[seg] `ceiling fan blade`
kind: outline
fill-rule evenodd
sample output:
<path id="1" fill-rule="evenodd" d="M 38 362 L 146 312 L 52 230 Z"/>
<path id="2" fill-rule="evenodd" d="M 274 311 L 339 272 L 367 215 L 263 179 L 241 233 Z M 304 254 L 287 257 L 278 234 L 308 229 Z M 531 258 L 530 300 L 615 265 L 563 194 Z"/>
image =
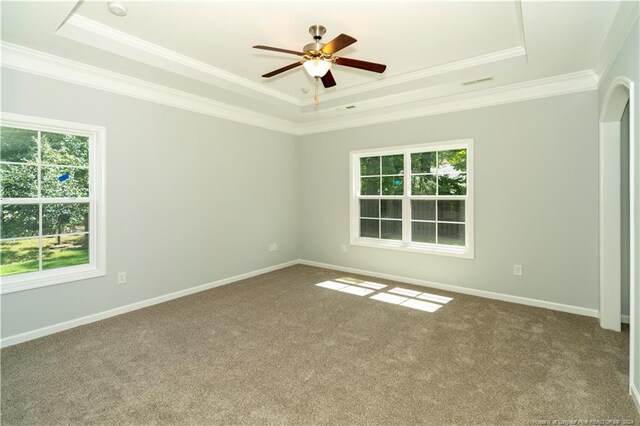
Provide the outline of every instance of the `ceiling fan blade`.
<path id="1" fill-rule="evenodd" d="M 302 65 L 303 62 L 297 62 L 292 64 L 291 64 L 266 74 L 262 75 L 262 77 L 267 78 L 272 77 L 281 73 L 297 67 Z"/>
<path id="2" fill-rule="evenodd" d="M 305 53 L 296 51 L 285 49 L 273 47 L 261 45 L 255 45 L 257 46 L 253 46 L 253 48 L 258 49 L 272 51 L 291 54 L 300 56 L 304 56 L 304 54 Z"/>
<path id="3" fill-rule="evenodd" d="M 330 70 L 321 78 L 324 88 L 328 88 L 336 86 L 336 82 Z"/>
<path id="4" fill-rule="evenodd" d="M 321 49 L 322 52 L 326 54 L 331 55 L 335 53 L 356 42 L 356 39 L 348 35 L 344 34 L 341 34 L 335 38 L 328 43 L 323 47 Z"/>
<path id="5" fill-rule="evenodd" d="M 361 69 L 368 71 L 379 73 L 383 73 L 386 69 L 386 65 L 354 59 L 338 57 L 339 58 L 334 58 L 334 62 L 339 65 Z"/>

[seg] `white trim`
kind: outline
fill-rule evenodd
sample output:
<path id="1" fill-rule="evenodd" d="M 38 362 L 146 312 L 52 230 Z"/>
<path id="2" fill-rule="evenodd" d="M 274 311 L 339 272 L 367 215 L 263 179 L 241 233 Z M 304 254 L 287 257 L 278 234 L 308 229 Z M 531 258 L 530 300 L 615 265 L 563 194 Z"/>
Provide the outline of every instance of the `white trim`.
<path id="1" fill-rule="evenodd" d="M 525 55 L 525 59 L 527 63 L 529 62 L 527 50 L 526 35 L 524 24 L 524 20 L 522 6 L 522 0 L 515 0 L 515 4 L 517 12 L 517 21 L 520 28 L 521 43 L 524 50 Z"/>
<path id="2" fill-rule="evenodd" d="M 621 317 L 621 323 L 628 324 L 630 324 L 630 317 L 631 316 L 622 314 Z"/>
<path id="3" fill-rule="evenodd" d="M 639 15 L 639 6 L 637 1 L 620 1 L 618 8 L 599 53 L 598 59 L 595 70 L 600 79 L 606 75 L 629 35 Z"/>
<path id="4" fill-rule="evenodd" d="M 517 46 L 461 60 L 440 65 L 408 73 L 347 88 L 331 93 L 321 94 L 322 102 L 326 102 L 375 90 L 383 89 L 389 87 L 452 72 L 471 68 L 500 61 L 519 57 L 526 56 L 526 50 L 521 46 Z M 302 102 L 302 106 L 310 106 L 314 104 L 313 99 L 309 99 Z"/>
<path id="5" fill-rule="evenodd" d="M 485 107 L 597 89 L 598 77 L 593 71 L 588 70 L 461 94 L 411 103 L 413 107 L 390 113 L 381 109 L 364 113 L 348 113 L 342 116 L 303 124 L 227 104 L 204 97 L 152 83 L 2 41 L 2 66 L 12 69 L 75 84 L 178 108 L 249 125 L 300 136 L 329 131 L 384 123 Z"/>
<path id="6" fill-rule="evenodd" d="M 126 305 L 67 321 L 11 336 L 6 337 L 0 340 L 0 347 L 7 347 L 38 338 L 101 320 L 126 313 L 196 293 L 236 282 L 297 264 L 299 260 L 295 260 L 264 268 L 197 286 L 185 289 Z"/>
<path id="7" fill-rule="evenodd" d="M 464 294 L 496 300 L 536 307 L 591 317 L 598 317 L 598 310 L 592 309 L 529 298 L 493 292 L 477 289 L 435 282 L 413 278 L 365 270 L 343 266 L 300 259 L 299 263 L 304 265 L 328 269 L 391 280 L 405 283 Z"/>
<path id="8" fill-rule="evenodd" d="M 295 133 L 292 122 L 249 110 L 233 106 L 204 97 L 195 95 L 102 69 L 9 43 L 2 41 L 2 66 L 13 69 L 88 87 L 183 109 L 249 125 L 287 133 Z"/>
<path id="9" fill-rule="evenodd" d="M 468 251 L 464 250 L 464 247 L 431 245 L 427 244 L 414 243 L 404 245 L 401 241 L 389 240 L 380 240 L 364 238 L 356 238 L 352 240 L 349 245 L 389 250 L 393 250 L 419 253 L 454 257 L 473 260 L 474 258 L 472 250 Z"/>
<path id="10" fill-rule="evenodd" d="M 67 133 L 88 137 L 90 145 L 89 154 L 89 184 L 90 192 L 88 198 L 82 198 L 82 202 L 86 202 L 90 205 L 89 242 L 90 246 L 89 251 L 90 260 L 88 264 L 49 270 L 32 272 L 1 277 L 0 294 L 4 294 L 57 284 L 102 276 L 106 274 L 106 181 L 105 177 L 106 169 L 106 129 L 101 126 L 70 122 L 26 115 L 0 112 L 0 123 L 4 126 L 8 126 L 43 131 Z M 56 202 L 52 199 L 47 202 Z M 76 200 L 67 199 L 71 202 Z"/>
<path id="11" fill-rule="evenodd" d="M 270 100 L 277 99 L 298 106 L 302 105 L 300 99 L 237 75 L 176 52 L 115 29 L 82 16 L 74 14 L 57 30 L 55 34 L 77 41 L 152 65 L 168 71 L 190 77 L 239 93 L 247 94 L 247 89 L 254 92 L 269 96 Z"/>
<path id="12" fill-rule="evenodd" d="M 437 289 L 524 305 L 537 307 L 591 317 L 598 317 L 598 310 L 516 296 L 418 279 L 382 273 L 301 259 L 287 262 L 182 290 L 163 295 L 93 314 L 18 334 L 0 339 L 0 349 L 90 323 L 165 302 L 199 292 L 225 285 L 298 264 L 369 276 Z"/>
<path id="13" fill-rule="evenodd" d="M 630 388 L 630 393 L 635 404 L 636 408 L 640 414 L 640 393 L 633 383 L 631 383 Z"/>
<path id="14" fill-rule="evenodd" d="M 146 63 L 168 71 L 188 76 L 239 93 L 246 93 L 246 89 L 260 93 L 296 106 L 305 106 L 314 105 L 311 98 L 302 99 L 265 86 L 262 84 L 226 71 L 131 35 L 77 14 L 73 14 L 56 32 L 58 35 Z M 516 46 L 497 51 L 383 79 L 366 83 L 323 95 L 323 100 L 328 101 L 423 79 L 451 72 L 468 69 L 509 59 L 526 56 L 527 52 L 523 46 Z"/>
<path id="15" fill-rule="evenodd" d="M 341 118 L 337 117 L 329 118 L 298 126 L 298 135 L 305 135 L 357 127 L 361 127 L 428 116 L 536 99 L 587 91 L 597 90 L 598 76 L 591 70 L 578 72 L 550 77 L 477 91 L 422 101 L 412 103 L 416 106 L 399 111 L 387 112 L 383 110 L 373 113 L 348 113 Z M 366 106 L 367 102 L 379 102 L 379 98 L 369 101 L 356 102 L 351 104 Z"/>
<path id="16" fill-rule="evenodd" d="M 619 165 L 607 166 L 605 159 L 611 157 L 611 152 L 618 153 L 619 160 L 620 142 L 620 132 L 611 134 L 606 131 L 611 126 L 619 128 L 622 115 L 628 98 L 629 106 L 629 189 L 630 220 L 629 225 L 630 237 L 629 257 L 630 313 L 629 317 L 630 331 L 630 345 L 629 370 L 630 384 L 633 384 L 635 372 L 640 367 L 636 355 L 639 351 L 637 347 L 636 334 L 638 308 L 636 292 L 639 284 L 636 279 L 635 272 L 638 266 L 638 259 L 636 255 L 635 226 L 636 215 L 635 206 L 636 177 L 638 173 L 636 161 L 635 145 L 636 111 L 635 87 L 633 81 L 626 77 L 616 77 L 610 84 L 600 111 L 599 122 L 600 137 L 599 144 L 600 153 L 599 166 L 599 207 L 600 223 L 599 229 L 600 277 L 599 281 L 600 295 L 601 327 L 619 329 L 620 307 L 619 298 L 610 298 L 620 292 L 619 283 L 610 279 L 610 268 L 603 270 L 608 264 L 604 263 L 605 253 L 609 248 L 607 234 L 616 231 L 612 230 L 605 234 L 605 214 L 609 217 L 620 218 L 620 203 L 608 205 L 605 201 L 606 191 L 619 192 Z M 619 96 L 619 86 L 625 86 L 628 96 L 614 99 L 613 96 Z M 614 267 L 619 269 L 620 259 L 619 255 L 614 261 Z M 608 183 L 609 179 L 614 179 L 618 175 L 618 182 Z M 616 239 L 619 245 L 620 237 L 618 232 Z"/>

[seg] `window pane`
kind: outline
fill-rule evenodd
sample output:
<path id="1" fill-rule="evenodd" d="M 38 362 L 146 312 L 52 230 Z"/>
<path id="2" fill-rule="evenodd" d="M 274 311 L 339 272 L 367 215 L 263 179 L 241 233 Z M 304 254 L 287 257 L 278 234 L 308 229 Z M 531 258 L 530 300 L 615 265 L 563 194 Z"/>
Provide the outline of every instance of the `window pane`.
<path id="1" fill-rule="evenodd" d="M 465 201 L 461 200 L 438 200 L 438 221 L 442 221 L 465 222 Z"/>
<path id="2" fill-rule="evenodd" d="M 37 162 L 37 131 L 20 129 L 5 127 L 0 127 L 0 160 L 14 162 Z"/>
<path id="3" fill-rule="evenodd" d="M 439 173 L 466 172 L 466 161 L 467 153 L 466 149 L 460 149 L 456 150 L 438 151 L 438 159 L 439 163 L 438 168 Z"/>
<path id="4" fill-rule="evenodd" d="M 394 176 L 390 177 L 382 177 L 382 195 L 403 195 L 404 191 L 404 176 Z"/>
<path id="5" fill-rule="evenodd" d="M 402 240 L 402 221 L 385 220 L 381 220 L 381 238 L 384 239 Z"/>
<path id="6" fill-rule="evenodd" d="M 465 246 L 465 224 L 454 224 L 438 223 L 438 244 L 454 245 L 459 246 Z"/>
<path id="7" fill-rule="evenodd" d="M 87 232 L 89 229 L 89 204 L 85 203 L 71 203 L 67 204 L 43 204 L 43 235 L 61 234 L 79 232 Z"/>
<path id="8" fill-rule="evenodd" d="M 411 218 L 415 220 L 431 220 L 435 221 L 436 217 L 435 213 L 436 205 L 436 200 L 412 200 L 411 203 L 412 209 L 411 214 Z"/>
<path id="9" fill-rule="evenodd" d="M 412 173 L 435 173 L 436 169 L 436 151 L 431 152 L 415 153 L 411 154 L 411 161 Z"/>
<path id="10" fill-rule="evenodd" d="M 466 174 L 452 174 L 438 175 L 438 195 L 466 195 L 466 190 L 467 186 L 466 181 Z"/>
<path id="11" fill-rule="evenodd" d="M 436 195 L 436 175 L 425 175 L 423 176 L 412 176 L 411 187 L 412 187 L 411 191 L 412 195 Z"/>
<path id="12" fill-rule="evenodd" d="M 31 236 L 38 236 L 39 232 L 39 205 L 2 205 L 1 220 L 1 238 L 13 238 Z"/>
<path id="13" fill-rule="evenodd" d="M 404 157 L 401 153 L 400 155 L 384 156 L 382 158 L 382 174 L 385 175 L 399 174 L 403 174 L 404 170 Z"/>
<path id="14" fill-rule="evenodd" d="M 361 195 L 380 195 L 380 177 L 370 177 L 368 178 L 361 178 Z"/>
<path id="15" fill-rule="evenodd" d="M 360 236 L 363 237 L 375 238 L 379 238 L 379 220 L 361 219 L 360 222 Z"/>
<path id="16" fill-rule="evenodd" d="M 89 255 L 88 244 L 89 240 L 88 235 L 72 235 L 74 236 L 51 237 L 43 238 L 43 269 L 51 269 L 79 265 L 89 263 Z"/>
<path id="17" fill-rule="evenodd" d="M 46 164 L 59 165 L 75 165 L 88 167 L 89 163 L 89 147 L 88 138 L 66 134 L 47 133 L 43 132 L 41 135 L 41 154 L 42 162 Z"/>
<path id="18" fill-rule="evenodd" d="M 4 241 L 0 242 L 0 274 L 1 276 L 21 273 L 39 271 L 39 238 L 32 239 L 28 239 L 9 241 Z"/>
<path id="19" fill-rule="evenodd" d="M 37 197 L 37 181 L 38 177 L 37 166 L 15 165 L 0 165 L 0 197 L 5 198 L 30 198 Z"/>
<path id="20" fill-rule="evenodd" d="M 423 222 L 412 222 L 412 241 L 417 242 L 432 243 L 436 243 L 435 231 L 436 227 L 435 223 Z"/>
<path id="21" fill-rule="evenodd" d="M 381 200 L 381 218 L 393 218 L 402 219 L 402 200 Z"/>
<path id="22" fill-rule="evenodd" d="M 42 197 L 89 197 L 89 190 L 88 169 L 58 167 L 42 167 Z"/>
<path id="23" fill-rule="evenodd" d="M 378 175 L 380 174 L 380 156 L 376 157 L 366 157 L 360 159 L 360 172 L 361 176 L 365 176 Z"/>
<path id="24" fill-rule="evenodd" d="M 368 217 L 379 218 L 379 200 L 360 200 L 360 217 Z"/>

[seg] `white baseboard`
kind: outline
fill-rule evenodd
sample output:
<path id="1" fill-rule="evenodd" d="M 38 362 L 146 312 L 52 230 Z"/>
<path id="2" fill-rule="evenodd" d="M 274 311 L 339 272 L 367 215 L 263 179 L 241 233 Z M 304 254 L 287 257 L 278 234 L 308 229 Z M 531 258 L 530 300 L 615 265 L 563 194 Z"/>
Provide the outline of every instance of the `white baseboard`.
<path id="1" fill-rule="evenodd" d="M 597 310 L 522 297 L 441 283 L 400 276 L 312 261 L 299 259 L 197 286 L 123 306 L 45 327 L 0 339 L 0 347 L 7 347 L 62 331 L 164 302 L 252 277 L 287 267 L 300 264 L 386 279 L 416 285 L 492 299 L 525 305 L 538 307 L 592 317 L 598 317 Z M 628 323 L 629 317 L 623 316 L 621 321 Z"/>
<path id="2" fill-rule="evenodd" d="M 52 325 L 0 339 L 0 347 L 7 347 L 38 338 L 83 325 L 143 308 L 165 302 L 199 292 L 253 277 L 280 269 L 298 264 L 299 260 L 291 261 L 242 274 L 201 285 L 182 290 L 137 302 L 105 311 Z"/>
<path id="3" fill-rule="evenodd" d="M 623 315 L 625 314 L 621 315 L 621 322 L 625 324 L 630 324 L 630 316 L 628 315 Z"/>
<path id="4" fill-rule="evenodd" d="M 633 383 L 630 386 L 630 393 L 638 411 L 640 414 L 640 393 Z"/>
<path id="5" fill-rule="evenodd" d="M 597 318 L 599 314 L 598 310 L 546 301 L 492 292 L 476 289 L 434 282 L 412 278 L 364 270 L 348 267 L 305 260 L 300 259 L 300 263 L 305 265 L 370 276 L 426 287 L 465 294 L 486 298 L 498 300 L 525 305 L 543 308 Z"/>

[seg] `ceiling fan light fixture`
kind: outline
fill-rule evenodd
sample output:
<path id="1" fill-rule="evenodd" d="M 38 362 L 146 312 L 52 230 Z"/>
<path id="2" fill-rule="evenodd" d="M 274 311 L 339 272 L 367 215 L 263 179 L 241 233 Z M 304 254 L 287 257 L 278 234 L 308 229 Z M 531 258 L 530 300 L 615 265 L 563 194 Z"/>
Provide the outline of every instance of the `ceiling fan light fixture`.
<path id="1" fill-rule="evenodd" d="M 309 74 L 311 76 L 315 78 L 319 78 L 324 77 L 331 68 L 333 64 L 333 62 L 322 59 L 311 59 L 304 62 L 303 65 L 306 70 Z"/>

